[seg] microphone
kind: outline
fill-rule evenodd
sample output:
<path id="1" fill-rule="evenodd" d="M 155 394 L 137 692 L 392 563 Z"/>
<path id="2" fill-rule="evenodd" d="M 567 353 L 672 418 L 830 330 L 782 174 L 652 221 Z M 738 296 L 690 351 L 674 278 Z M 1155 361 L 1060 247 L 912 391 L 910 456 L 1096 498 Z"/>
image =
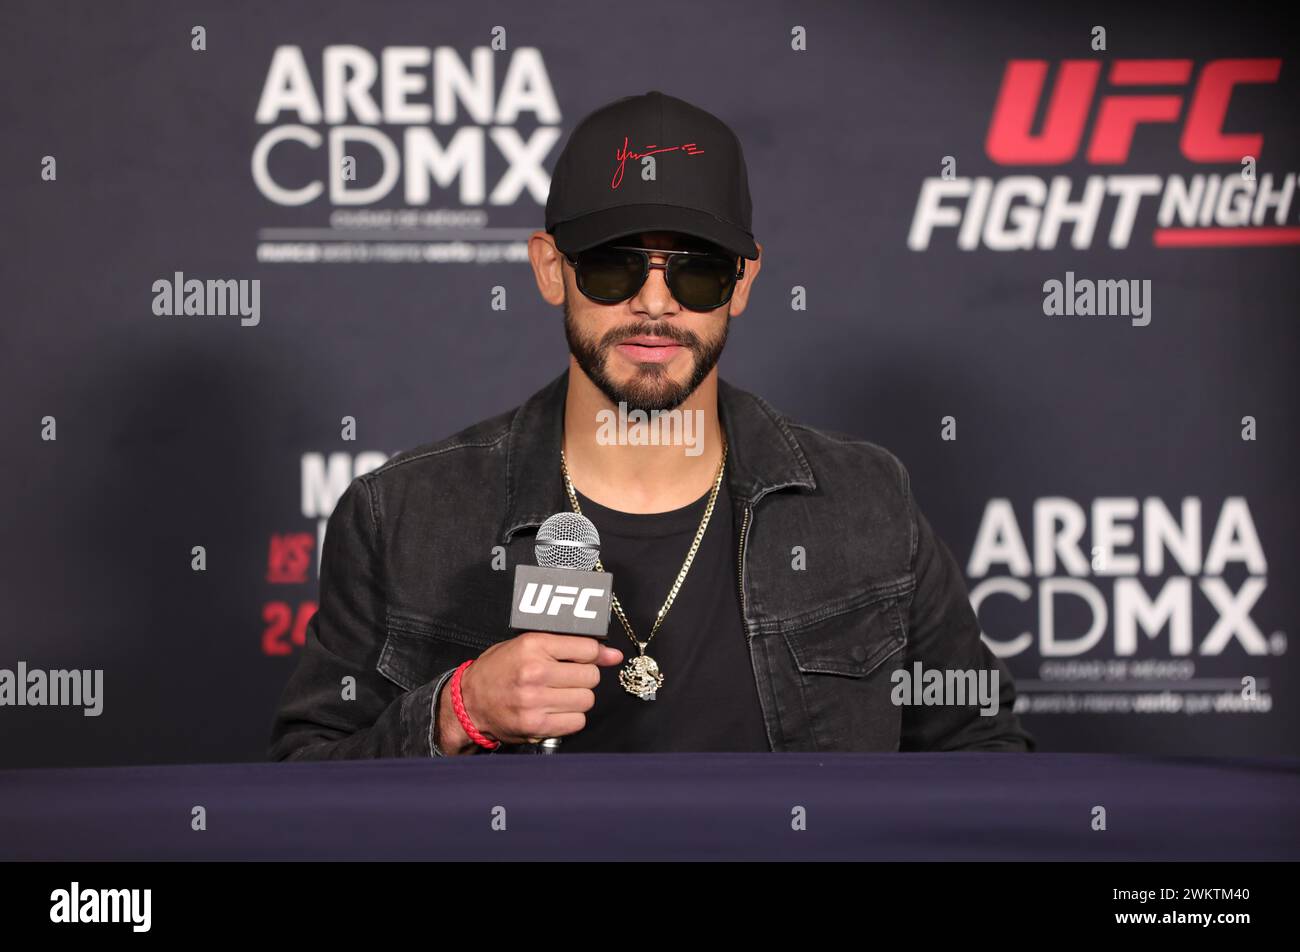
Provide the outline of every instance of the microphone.
<path id="1" fill-rule="evenodd" d="M 580 634 L 606 640 L 612 600 L 612 574 L 594 571 L 599 555 L 600 538 L 597 529 L 587 517 L 575 512 L 563 511 L 546 518 L 537 532 L 535 547 L 536 566 L 520 565 L 516 568 L 512 604 L 511 627 L 517 630 L 531 630 L 559 634 Z M 562 738 L 547 738 L 539 743 L 539 753 L 550 754 L 557 752 Z"/>

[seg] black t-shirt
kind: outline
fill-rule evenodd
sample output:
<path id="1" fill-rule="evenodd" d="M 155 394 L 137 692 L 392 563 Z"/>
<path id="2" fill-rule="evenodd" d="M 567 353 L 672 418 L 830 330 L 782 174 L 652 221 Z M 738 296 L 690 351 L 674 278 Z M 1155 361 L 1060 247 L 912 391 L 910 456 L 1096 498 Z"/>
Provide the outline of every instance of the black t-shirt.
<path id="1" fill-rule="evenodd" d="M 619 670 L 639 652 L 612 611 L 607 643 L 624 653 L 622 664 L 604 668 L 584 730 L 563 737 L 561 750 L 573 752 L 730 751 L 769 751 L 769 747 L 742 619 L 738 590 L 736 537 L 730 499 L 724 480 L 708 526 L 690 570 L 661 627 L 645 649 L 665 678 L 653 701 L 645 701 L 628 692 L 618 681 Z M 645 640 L 687 554 L 705 510 L 710 493 L 684 508 L 656 514 L 629 514 L 601 506 L 578 493 L 581 510 L 599 529 L 602 565 L 613 575 L 614 589 L 638 640 Z"/>

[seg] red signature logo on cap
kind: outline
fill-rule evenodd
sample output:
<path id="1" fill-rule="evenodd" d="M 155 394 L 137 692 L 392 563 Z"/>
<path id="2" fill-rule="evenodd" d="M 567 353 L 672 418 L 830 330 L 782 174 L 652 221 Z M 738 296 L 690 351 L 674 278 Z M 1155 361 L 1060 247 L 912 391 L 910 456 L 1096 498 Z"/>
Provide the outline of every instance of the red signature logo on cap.
<path id="1" fill-rule="evenodd" d="M 616 151 L 616 158 L 618 165 L 611 182 L 611 190 L 617 190 L 623 178 L 626 162 L 628 158 L 638 159 L 653 154 L 680 150 L 692 155 L 703 153 L 692 143 L 660 148 L 654 145 L 646 146 L 644 152 L 632 152 L 628 150 L 628 139 L 626 135 L 622 148 Z"/>

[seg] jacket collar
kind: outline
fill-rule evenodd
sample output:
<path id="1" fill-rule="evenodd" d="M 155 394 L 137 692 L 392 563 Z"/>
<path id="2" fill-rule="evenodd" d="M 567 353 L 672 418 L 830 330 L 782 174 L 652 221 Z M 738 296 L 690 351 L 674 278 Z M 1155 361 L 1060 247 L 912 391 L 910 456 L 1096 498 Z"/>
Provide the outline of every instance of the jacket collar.
<path id="1" fill-rule="evenodd" d="M 569 508 L 559 464 L 569 370 L 565 371 L 522 404 L 513 416 L 507 440 L 506 513 L 500 536 L 506 543 L 520 529 L 538 526 L 549 516 Z M 720 379 L 718 385 L 719 415 L 728 440 L 728 489 L 739 503 L 751 505 L 773 490 L 796 487 L 815 490 L 816 482 L 801 447 L 783 418 L 759 397 Z"/>

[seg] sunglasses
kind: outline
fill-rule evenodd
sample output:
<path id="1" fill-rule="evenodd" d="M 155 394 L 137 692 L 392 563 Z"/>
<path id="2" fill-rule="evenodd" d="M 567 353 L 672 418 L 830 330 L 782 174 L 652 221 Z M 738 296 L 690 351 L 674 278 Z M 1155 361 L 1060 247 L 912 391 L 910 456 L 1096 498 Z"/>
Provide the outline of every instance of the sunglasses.
<path id="1" fill-rule="evenodd" d="M 584 295 L 597 303 L 614 304 L 629 299 L 640 290 L 652 269 L 664 269 L 666 283 L 675 299 L 683 306 L 694 311 L 712 311 L 730 301 L 736 283 L 744 274 L 744 258 L 737 265 L 736 259 L 717 252 L 701 251 L 676 251 L 621 245 L 601 245 L 566 258 L 575 269 L 577 286 Z M 657 264 L 651 261 L 651 255 L 667 256 L 667 263 Z"/>

